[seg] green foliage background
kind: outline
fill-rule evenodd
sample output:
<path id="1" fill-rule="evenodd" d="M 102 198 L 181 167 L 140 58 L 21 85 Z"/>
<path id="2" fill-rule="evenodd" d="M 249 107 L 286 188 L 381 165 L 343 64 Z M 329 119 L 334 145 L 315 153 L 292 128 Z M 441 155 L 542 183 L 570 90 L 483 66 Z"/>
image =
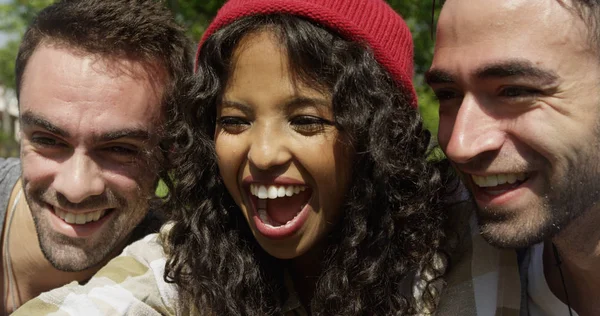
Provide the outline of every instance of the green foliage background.
<path id="1" fill-rule="evenodd" d="M 412 32 L 415 45 L 415 84 L 419 100 L 419 106 L 425 122 L 426 127 L 432 131 L 433 135 L 437 135 L 437 103 L 428 87 L 424 84 L 423 75 L 430 65 L 433 53 L 433 43 L 431 27 L 432 13 L 432 0 L 388 0 L 389 4 L 404 17 Z M 53 2 L 52 0 L 9 0 L 0 5 L 0 30 L 13 37 L 4 47 L 0 48 L 0 82 L 9 87 L 14 87 L 14 62 L 20 38 L 30 20 L 34 17 L 37 12 Z M 199 39 L 208 24 L 225 0 L 192 0 L 186 1 L 166 0 L 166 4 L 174 13 L 178 21 L 187 28 L 189 36 L 195 41 Z"/>

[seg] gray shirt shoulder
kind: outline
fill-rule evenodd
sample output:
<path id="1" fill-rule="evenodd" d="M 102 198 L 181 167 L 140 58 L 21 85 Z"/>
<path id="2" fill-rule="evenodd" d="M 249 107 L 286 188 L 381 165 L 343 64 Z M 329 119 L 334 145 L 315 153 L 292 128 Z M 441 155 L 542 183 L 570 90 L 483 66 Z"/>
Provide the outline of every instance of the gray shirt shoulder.
<path id="1" fill-rule="evenodd" d="M 12 191 L 21 174 L 20 164 L 20 160 L 15 158 L 0 158 L 0 227 L 2 227 L 4 223 L 5 214 L 7 210 L 10 197 Z"/>

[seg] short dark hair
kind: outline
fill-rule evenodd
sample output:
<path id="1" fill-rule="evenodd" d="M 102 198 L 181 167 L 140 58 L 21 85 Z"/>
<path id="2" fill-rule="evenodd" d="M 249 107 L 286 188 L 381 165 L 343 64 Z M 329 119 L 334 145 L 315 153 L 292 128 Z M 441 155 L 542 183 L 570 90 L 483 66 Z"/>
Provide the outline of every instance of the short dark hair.
<path id="1" fill-rule="evenodd" d="M 589 33 L 589 40 L 592 48 L 599 52 L 600 52 L 600 0 L 572 0 L 572 5 L 568 7 L 564 0 L 556 0 L 561 4 L 569 9 L 584 21 L 588 29 Z"/>
<path id="2" fill-rule="evenodd" d="M 172 14 L 162 1 L 150 0 L 62 0 L 43 9 L 31 23 L 25 33 L 17 55 L 15 69 L 17 98 L 20 91 L 27 62 L 40 43 L 57 44 L 105 57 L 125 58 L 148 63 L 158 63 L 168 74 L 168 84 L 173 88 L 174 80 L 192 72 L 192 47 L 183 30 L 175 21 Z"/>

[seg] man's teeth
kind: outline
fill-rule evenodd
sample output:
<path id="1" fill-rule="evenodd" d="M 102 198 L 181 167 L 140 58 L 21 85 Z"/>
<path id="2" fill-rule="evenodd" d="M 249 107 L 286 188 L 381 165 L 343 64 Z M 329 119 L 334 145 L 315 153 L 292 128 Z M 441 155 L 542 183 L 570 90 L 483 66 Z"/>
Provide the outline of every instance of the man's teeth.
<path id="1" fill-rule="evenodd" d="M 250 187 L 251 194 L 258 197 L 260 199 L 275 199 L 279 197 L 289 197 L 299 193 L 306 190 L 306 186 L 297 186 L 293 185 L 285 186 L 280 186 L 270 185 L 268 186 L 255 184 L 251 184 Z"/>
<path id="2" fill-rule="evenodd" d="M 70 224 L 85 224 L 90 222 L 99 220 L 106 212 L 106 210 L 101 210 L 93 212 L 85 213 L 72 213 L 56 209 L 55 210 L 55 214 L 57 215 L 66 222 Z"/>
<path id="3" fill-rule="evenodd" d="M 511 173 L 509 174 L 501 174 L 486 176 L 482 176 L 472 175 L 473 182 L 480 187 L 492 187 L 508 183 L 509 184 L 513 184 L 519 181 L 524 181 L 527 177 L 526 173 Z"/>

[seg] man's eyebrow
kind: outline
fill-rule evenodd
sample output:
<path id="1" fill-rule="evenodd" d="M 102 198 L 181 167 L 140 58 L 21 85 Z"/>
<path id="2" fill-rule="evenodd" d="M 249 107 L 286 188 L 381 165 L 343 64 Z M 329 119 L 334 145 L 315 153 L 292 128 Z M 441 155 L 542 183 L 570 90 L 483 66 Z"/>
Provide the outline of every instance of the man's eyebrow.
<path id="1" fill-rule="evenodd" d="M 518 60 L 511 60 L 487 65 L 480 68 L 475 71 L 475 76 L 480 79 L 484 79 L 503 78 L 516 76 L 533 78 L 541 80 L 545 83 L 549 84 L 557 80 L 559 77 L 555 72 L 538 67 L 528 61 Z"/>
<path id="2" fill-rule="evenodd" d="M 454 83 L 455 81 L 454 77 L 449 73 L 443 70 L 437 69 L 429 69 L 425 74 L 425 79 L 427 83 L 427 84 L 432 85 L 430 84 L 435 84 Z"/>
<path id="3" fill-rule="evenodd" d="M 142 129 L 134 128 L 124 128 L 126 129 L 117 130 L 104 133 L 98 136 L 95 140 L 100 142 L 104 142 L 111 141 L 119 139 L 124 138 L 142 141 L 148 141 L 152 137 L 151 133 L 146 130 Z"/>
<path id="4" fill-rule="evenodd" d="M 44 129 L 51 133 L 52 133 L 64 138 L 69 138 L 70 134 L 66 131 L 58 127 L 45 118 L 39 115 L 33 113 L 29 111 L 25 111 L 20 118 L 21 124 L 24 126 L 36 126 Z"/>

